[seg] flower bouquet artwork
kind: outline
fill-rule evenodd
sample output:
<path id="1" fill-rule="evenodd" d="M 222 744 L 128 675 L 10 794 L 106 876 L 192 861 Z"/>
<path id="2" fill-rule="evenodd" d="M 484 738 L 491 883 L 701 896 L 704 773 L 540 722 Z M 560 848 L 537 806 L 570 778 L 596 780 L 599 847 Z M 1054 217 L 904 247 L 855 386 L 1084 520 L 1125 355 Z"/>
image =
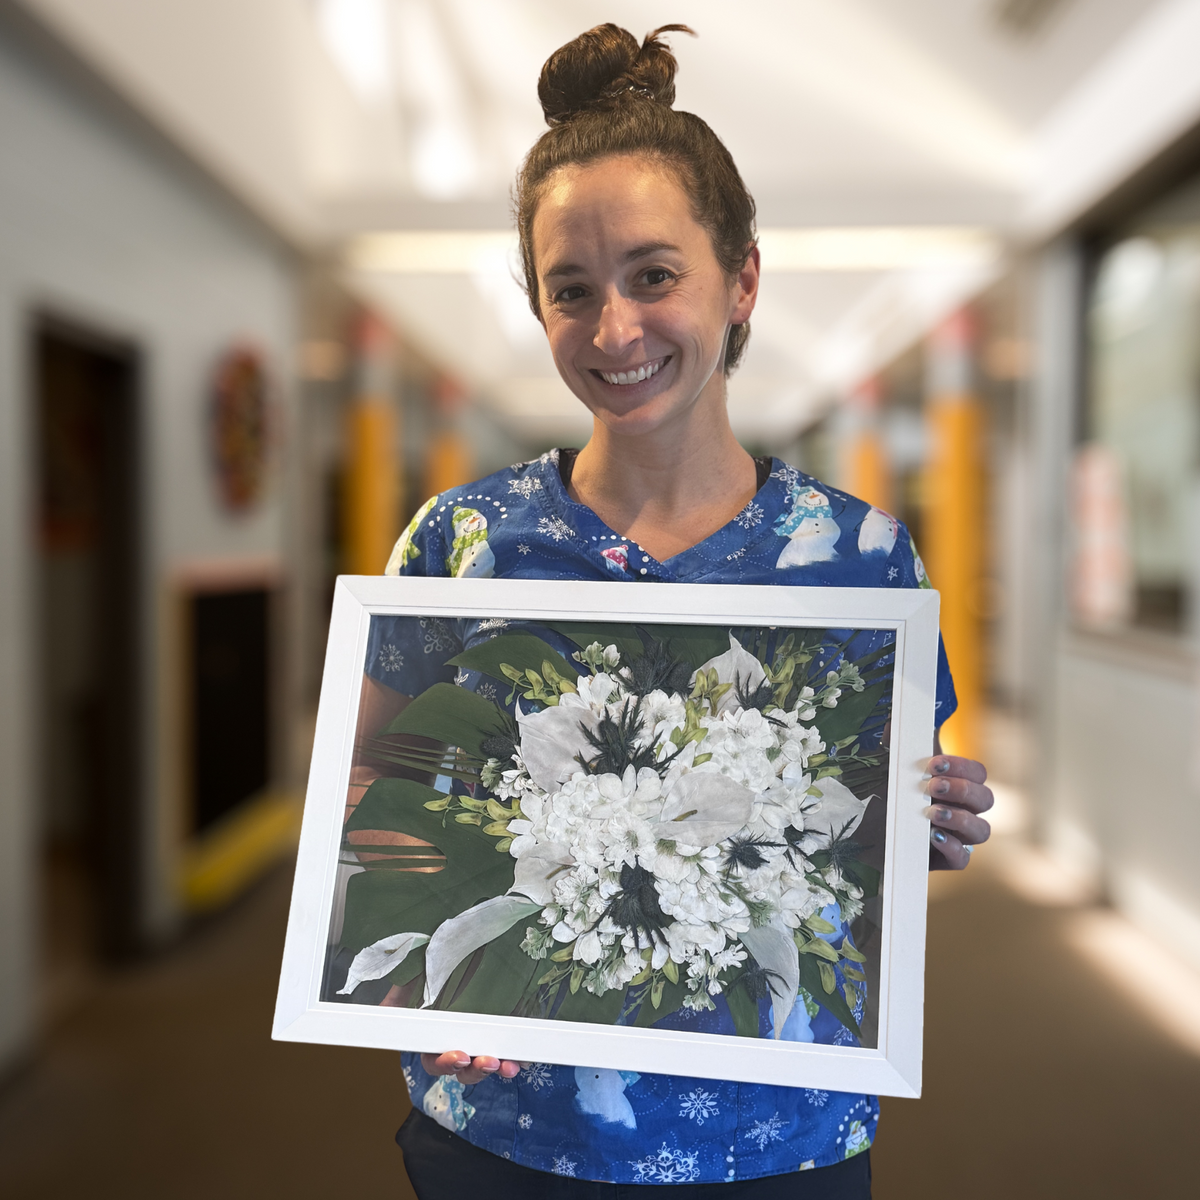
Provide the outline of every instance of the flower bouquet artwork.
<path id="1" fill-rule="evenodd" d="M 557 1061 L 663 1069 L 649 1048 L 668 1038 L 690 1074 L 727 1075 L 679 1052 L 692 1041 L 858 1054 L 881 1047 L 880 995 L 886 993 L 889 796 L 895 793 L 890 747 L 897 689 L 898 631 L 892 626 L 533 618 L 510 616 L 459 624 L 470 633 L 449 646 L 445 679 L 406 690 L 401 653 L 389 644 L 400 711 L 380 725 L 362 704 L 353 724 L 349 797 L 337 835 L 336 883 L 327 915 L 317 1009 L 410 1024 L 413 1032 L 364 1041 L 413 1049 L 451 1049 Z M 505 1050 L 505 1034 L 523 1025 L 542 1032 L 537 1054 Z M 620 1034 L 626 1052 L 577 1041 L 584 1030 Z M 450 622 L 413 614 L 409 622 Z"/>

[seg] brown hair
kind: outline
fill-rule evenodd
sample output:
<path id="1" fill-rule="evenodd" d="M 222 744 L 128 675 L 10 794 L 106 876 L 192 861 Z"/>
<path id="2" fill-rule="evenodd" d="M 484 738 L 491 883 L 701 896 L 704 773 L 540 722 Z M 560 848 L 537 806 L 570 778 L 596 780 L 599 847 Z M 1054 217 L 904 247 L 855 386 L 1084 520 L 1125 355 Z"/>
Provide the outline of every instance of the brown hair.
<path id="1" fill-rule="evenodd" d="M 541 320 L 539 288 L 532 249 L 532 227 L 543 184 L 554 171 L 569 165 L 583 165 L 609 156 L 629 155 L 655 159 L 674 172 L 689 199 L 695 219 L 708 232 L 718 263 L 731 280 L 740 272 L 755 241 L 755 205 L 726 147 L 708 125 L 694 114 L 674 110 L 676 59 L 659 35 L 669 31 L 694 32 L 685 25 L 666 25 L 648 34 L 641 46 L 630 32 L 610 23 L 595 27 L 553 52 L 542 69 L 537 90 L 549 128 L 527 154 L 516 181 L 515 208 L 527 294 L 534 313 Z M 723 366 L 726 376 L 737 366 L 749 337 L 749 322 L 730 329 Z"/>

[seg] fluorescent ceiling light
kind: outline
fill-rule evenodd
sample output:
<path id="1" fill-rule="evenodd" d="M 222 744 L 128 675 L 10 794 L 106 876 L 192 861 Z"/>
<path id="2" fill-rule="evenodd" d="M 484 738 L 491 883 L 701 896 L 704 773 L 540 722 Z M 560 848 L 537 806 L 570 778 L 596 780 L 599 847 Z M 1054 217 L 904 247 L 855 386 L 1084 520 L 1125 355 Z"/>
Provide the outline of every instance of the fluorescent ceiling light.
<path id="1" fill-rule="evenodd" d="M 761 230 L 760 243 L 764 273 L 772 274 L 784 272 L 881 271 L 977 267 L 996 261 L 1001 249 L 999 241 L 985 230 L 971 228 L 905 227 L 847 227 L 843 228 L 778 228 Z M 350 243 L 348 265 L 357 270 L 398 274 L 476 274 L 482 271 L 510 271 L 517 245 L 515 233 L 500 231 L 399 231 L 362 235 Z"/>
<path id="2" fill-rule="evenodd" d="M 395 274 L 475 274 L 482 271 L 506 270 L 510 252 L 515 253 L 518 244 L 515 233 L 504 231 L 449 231 L 425 230 L 366 234 L 354 239 L 349 246 L 347 261 L 350 268 L 361 271 Z"/>
<path id="3" fill-rule="evenodd" d="M 390 98 L 393 88 L 393 72 L 389 46 L 387 0 L 315 0 L 315 15 L 321 40 L 346 81 L 360 98 L 367 102 L 378 102 Z"/>
<path id="4" fill-rule="evenodd" d="M 995 237 L 982 229 L 925 227 L 835 227 L 831 228 L 777 228 L 760 230 L 759 244 L 764 272 L 880 271 L 976 265 L 996 259 L 1000 248 Z"/>

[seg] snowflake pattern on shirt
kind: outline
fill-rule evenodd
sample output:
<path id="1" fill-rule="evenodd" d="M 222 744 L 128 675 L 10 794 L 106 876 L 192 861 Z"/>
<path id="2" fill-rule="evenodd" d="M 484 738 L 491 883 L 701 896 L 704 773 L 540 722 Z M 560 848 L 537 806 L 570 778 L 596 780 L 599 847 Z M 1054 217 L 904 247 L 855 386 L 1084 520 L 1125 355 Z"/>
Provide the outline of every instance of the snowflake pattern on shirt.
<path id="1" fill-rule="evenodd" d="M 589 1104 L 618 1119 L 606 1120 L 581 1106 L 575 1067 L 532 1062 L 510 1081 L 495 1075 L 464 1088 L 462 1100 L 472 1113 L 457 1134 L 491 1152 L 538 1170 L 577 1178 L 622 1183 L 725 1182 L 829 1165 L 868 1147 L 879 1108 L 873 1097 L 705 1079 L 611 1072 L 611 1104 Z M 907 529 L 900 525 L 890 546 L 859 553 L 860 534 L 871 507 L 775 459 L 767 482 L 726 527 L 663 563 L 569 497 L 559 475 L 557 451 L 540 458 L 438 496 L 411 533 L 409 554 L 395 556 L 394 573 L 445 575 L 455 536 L 454 511 L 504 497 L 505 519 L 489 522 L 485 537 L 496 577 L 702 583 L 915 588 L 926 582 Z M 368 673 L 387 686 L 396 682 L 378 657 L 385 643 L 425 670 L 423 686 L 456 678 L 446 659 L 495 635 L 478 622 L 391 618 L 374 621 L 366 660 Z M 812 493 L 819 492 L 830 541 L 819 561 L 807 560 L 789 533 L 804 523 L 796 504 L 818 505 Z M 423 1072 L 418 1054 L 403 1056 L 411 1097 L 419 1110 L 438 1081 Z M 718 1014 L 681 1010 L 675 1028 L 727 1034 Z M 939 721 L 951 715 L 956 704 L 947 666 L 940 656 L 937 697 Z M 817 1041 L 834 1045 L 840 1025 L 812 1018 Z M 472 670 L 463 685 L 482 694 L 495 685 Z M 600 552 L 605 547 L 626 547 L 626 560 Z"/>

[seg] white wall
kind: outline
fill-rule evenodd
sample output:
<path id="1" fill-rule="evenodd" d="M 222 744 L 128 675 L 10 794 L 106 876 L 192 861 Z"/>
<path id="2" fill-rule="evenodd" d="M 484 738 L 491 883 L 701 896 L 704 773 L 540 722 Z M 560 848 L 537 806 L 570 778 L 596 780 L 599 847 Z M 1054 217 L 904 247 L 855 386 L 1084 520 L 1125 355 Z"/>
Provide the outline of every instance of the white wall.
<path id="1" fill-rule="evenodd" d="M 234 339 L 247 338 L 262 346 L 280 384 L 284 437 L 290 420 L 289 380 L 294 336 L 295 264 L 283 246 L 67 61 L 37 42 L 18 21 L 0 15 L 0 304 L 0 1067 L 28 1044 L 34 1017 L 32 988 L 36 975 L 36 820 L 32 809 L 34 661 L 32 468 L 27 341 L 30 315 L 47 310 L 136 343 L 143 353 L 144 559 L 145 652 L 149 707 L 144 778 L 151 808 L 146 821 L 146 922 L 148 934 L 165 933 L 175 918 L 174 881 L 175 817 L 161 801 L 163 678 L 154 652 L 162 640 L 162 585 L 175 565 L 190 558 L 283 556 L 286 538 L 282 467 L 263 506 L 243 520 L 223 515 L 207 472 L 205 433 L 207 387 L 214 360 Z"/>

